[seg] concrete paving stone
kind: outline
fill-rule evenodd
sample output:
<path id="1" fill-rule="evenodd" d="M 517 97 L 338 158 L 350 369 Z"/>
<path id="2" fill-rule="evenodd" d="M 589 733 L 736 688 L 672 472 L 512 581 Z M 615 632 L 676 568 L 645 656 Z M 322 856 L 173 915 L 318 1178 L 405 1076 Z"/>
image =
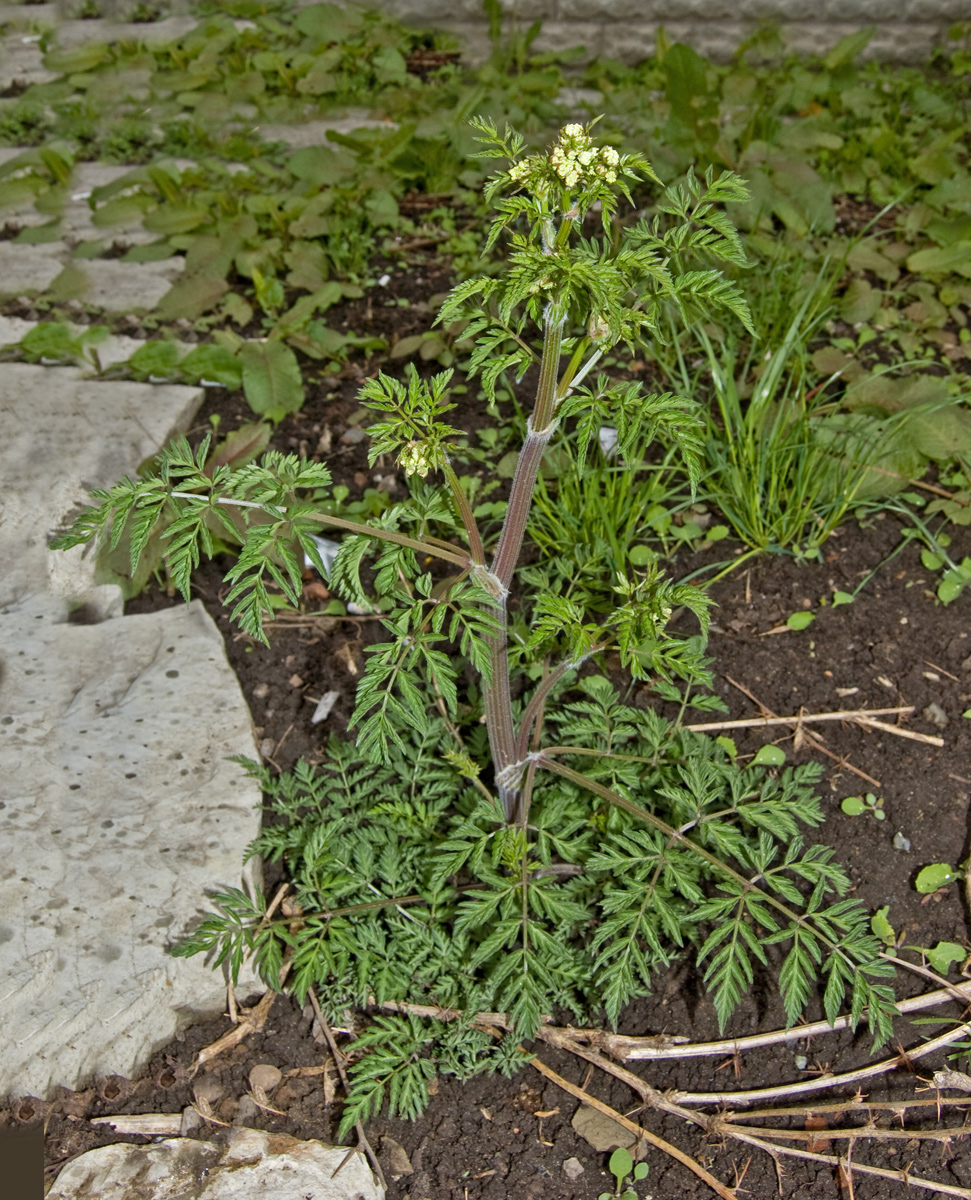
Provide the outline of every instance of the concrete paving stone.
<path id="1" fill-rule="evenodd" d="M 362 1153 L 320 1143 L 244 1127 L 231 1129 L 219 1143 L 173 1138 L 151 1145 L 113 1144 L 88 1151 L 69 1163 L 59 1174 L 48 1194 L 48 1200 L 101 1200 L 106 1196 L 124 1196 L 124 1200 L 209 1200 L 295 1200 L 296 1196 L 316 1200 L 384 1200 L 385 1192 L 373 1176 Z"/>
<path id="2" fill-rule="evenodd" d="M 4 781 L 0 815 L 4 849 L 0 880 L 0 1096 L 29 1094 L 47 1098 L 58 1085 L 76 1088 L 101 1075 L 133 1075 L 190 1020 L 217 1015 L 225 1006 L 225 981 L 199 958 L 175 959 L 164 952 L 195 922 L 207 889 L 259 883 L 256 863 L 240 872 L 246 846 L 259 832 L 258 789 L 227 756 L 256 754 L 248 711 L 226 657 L 220 633 L 200 603 L 88 625 L 54 623 L 42 597 L 32 596 L 0 613 L 0 774 Z"/>
<path id="3" fill-rule="evenodd" d="M 173 41 L 182 37 L 198 24 L 198 19 L 190 15 L 174 15 L 155 22 L 136 23 L 101 20 L 66 20 L 58 23 L 56 37 L 59 48 L 66 49 L 94 42 L 112 43 L 137 41 L 149 44 Z"/>
<path id="4" fill-rule="evenodd" d="M 15 85 L 24 86 L 49 82 L 58 77 L 56 73 L 45 68 L 42 61 L 43 54 L 36 36 L 17 33 L 0 39 L 0 93 Z"/>
<path id="5" fill-rule="evenodd" d="M 57 242 L 34 245 L 19 244 L 3 240 L 0 244 L 0 297 L 8 297 L 26 294 L 35 294 L 44 292 L 63 269 L 69 250 L 63 242 Z"/>
<path id="6" fill-rule="evenodd" d="M 55 6 L 51 4 L 5 4 L 0 9 L 0 21 L 3 25 L 18 28 L 25 28 L 35 26 L 42 26 L 51 27 L 56 23 L 57 17 Z"/>
<path id="7" fill-rule="evenodd" d="M 17 603 L 30 594 L 48 594 L 54 608 L 85 603 L 97 583 L 93 557 L 80 546 L 66 553 L 49 550 L 48 538 L 73 508 L 87 501 L 87 487 L 107 487 L 126 474 L 133 474 L 140 463 L 189 425 L 205 394 L 201 388 L 85 379 L 77 368 L 7 363 L 0 372 L 0 415 L 6 435 L 0 441 L 0 477 L 4 485 L 0 498 L 0 607 Z"/>
<path id="8" fill-rule="evenodd" d="M 36 322 L 20 318 L 0 316 L 0 347 L 10 346 L 19 343 L 29 330 L 35 326 Z M 2 369 L 6 369 L 5 365 Z"/>
<path id="9" fill-rule="evenodd" d="M 262 137 L 268 141 L 284 141 L 294 150 L 317 146 L 333 145 L 328 142 L 327 133 L 331 131 L 347 134 L 362 128 L 397 128 L 397 123 L 388 120 L 372 118 L 368 109 L 355 109 L 342 116 L 327 117 L 296 125 L 265 125 L 257 127 Z"/>
<path id="10" fill-rule="evenodd" d="M 79 276 L 79 298 L 108 312 L 133 312 L 152 309 L 169 290 L 184 268 L 185 259 L 176 256 L 155 262 L 131 263 L 113 259 L 74 260 L 71 267 Z"/>

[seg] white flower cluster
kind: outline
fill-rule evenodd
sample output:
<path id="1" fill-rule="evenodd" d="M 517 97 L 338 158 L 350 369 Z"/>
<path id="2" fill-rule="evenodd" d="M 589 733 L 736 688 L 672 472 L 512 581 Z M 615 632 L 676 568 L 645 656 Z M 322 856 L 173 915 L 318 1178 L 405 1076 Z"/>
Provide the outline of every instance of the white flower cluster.
<path id="1" fill-rule="evenodd" d="M 620 157 L 616 150 L 608 146 L 597 148 L 582 126 L 578 124 L 571 124 L 564 127 L 548 161 L 564 184 L 571 189 L 579 183 L 588 186 L 602 180 L 609 184 L 616 181 Z M 530 181 L 539 182 L 548 163 L 538 155 L 521 160 L 510 167 L 508 174 L 512 181 L 520 184 Z"/>
<path id="2" fill-rule="evenodd" d="M 398 462 L 407 477 L 416 474 L 423 478 L 427 476 L 432 464 L 426 448 L 420 443 L 416 441 L 409 441 L 401 451 L 398 457 Z"/>
<path id="3" fill-rule="evenodd" d="M 591 138 L 580 124 L 569 124 L 561 132 L 560 139 L 551 152 L 550 162 L 566 186 L 572 188 L 582 180 L 586 186 L 601 179 L 609 183 L 616 182 L 619 156 L 616 150 L 608 146 L 596 148 Z"/>

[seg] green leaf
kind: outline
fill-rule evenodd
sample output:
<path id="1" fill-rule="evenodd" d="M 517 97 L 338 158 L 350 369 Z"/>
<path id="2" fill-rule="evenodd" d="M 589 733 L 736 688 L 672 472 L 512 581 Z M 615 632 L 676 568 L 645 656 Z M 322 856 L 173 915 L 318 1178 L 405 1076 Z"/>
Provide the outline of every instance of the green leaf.
<path id="1" fill-rule="evenodd" d="M 859 797 L 847 797 L 841 803 L 841 809 L 845 814 L 853 817 L 861 815 L 867 812 L 867 806 L 863 800 Z"/>
<path id="2" fill-rule="evenodd" d="M 634 1164 L 630 1152 L 622 1147 L 615 1150 L 609 1159 L 608 1168 L 617 1181 L 619 1189 L 624 1179 L 632 1172 Z"/>
<path id="3" fill-rule="evenodd" d="M 211 213 L 199 208 L 187 206 L 175 206 L 162 205 L 144 217 L 142 225 L 150 232 L 166 235 L 178 234 L 188 232 L 211 220 Z"/>
<path id="4" fill-rule="evenodd" d="M 225 347 L 213 344 L 204 344 L 196 347 L 187 354 L 179 364 L 179 370 L 188 383 L 198 383 L 203 381 L 217 383 L 231 390 L 238 390 L 242 384 L 242 364 L 235 354 Z"/>
<path id="5" fill-rule="evenodd" d="M 886 945 L 892 947 L 896 944 L 896 934 L 887 917 L 889 906 L 884 906 L 875 912 L 870 922 L 872 933 Z"/>
<path id="6" fill-rule="evenodd" d="M 213 308 L 229 289 L 229 285 L 225 278 L 207 274 L 191 274 L 178 279 L 158 303 L 155 311 L 160 320 L 174 320 L 182 317 L 192 320 Z"/>
<path id="7" fill-rule="evenodd" d="M 732 738 L 723 735 L 716 738 L 716 744 L 720 745 L 725 751 L 729 758 L 733 761 L 737 758 L 737 748 L 736 744 Z"/>
<path id="8" fill-rule="evenodd" d="M 850 64 L 865 48 L 873 37 L 876 31 L 875 27 L 871 26 L 856 32 L 848 34 L 839 40 L 823 59 L 823 64 L 827 71 L 835 71 L 842 67 Z"/>
<path id="9" fill-rule="evenodd" d="M 958 873 L 948 863 L 936 863 L 927 866 L 920 871 L 915 882 L 915 889 L 922 894 L 930 894 L 958 879 Z"/>
<path id="10" fill-rule="evenodd" d="M 131 356 L 126 364 L 130 372 L 138 379 L 144 380 L 150 377 L 161 378 L 171 378 L 176 372 L 181 352 L 180 348 L 176 342 L 169 340 L 155 340 L 146 343 L 138 348 Z"/>
<path id="11" fill-rule="evenodd" d="M 632 565 L 639 566 L 648 566 L 655 561 L 656 555 L 647 545 L 639 544 L 632 547 L 629 552 L 628 557 Z"/>
<path id="12" fill-rule="evenodd" d="M 957 962 L 963 962 L 968 953 L 965 947 L 953 942 L 939 942 L 934 948 L 925 950 L 926 958 L 932 969 L 942 975 L 946 975 L 951 965 Z"/>
<path id="13" fill-rule="evenodd" d="M 264 342 L 248 342 L 240 349 L 239 356 L 242 367 L 242 385 L 247 402 L 253 411 L 275 422 L 282 420 L 287 414 L 298 411 L 302 407 L 305 397 L 298 361 L 292 350 L 281 342 L 271 340 Z"/>
<path id="14" fill-rule="evenodd" d="M 786 759 L 785 753 L 781 748 L 771 745 L 763 745 L 752 760 L 752 766 L 760 766 L 775 767 L 783 765 Z"/>
<path id="15" fill-rule="evenodd" d="M 798 631 L 806 628 L 815 620 L 815 616 L 812 612 L 806 611 L 799 611 L 790 615 L 785 624 L 791 629 Z"/>
<path id="16" fill-rule="evenodd" d="M 852 604 L 855 602 L 855 598 L 852 594 L 838 590 L 833 593 L 832 604 L 833 607 L 843 605 Z"/>
<path id="17" fill-rule="evenodd" d="M 921 553 L 921 561 L 923 566 L 929 570 L 939 570 L 944 564 L 944 559 L 925 548 Z"/>

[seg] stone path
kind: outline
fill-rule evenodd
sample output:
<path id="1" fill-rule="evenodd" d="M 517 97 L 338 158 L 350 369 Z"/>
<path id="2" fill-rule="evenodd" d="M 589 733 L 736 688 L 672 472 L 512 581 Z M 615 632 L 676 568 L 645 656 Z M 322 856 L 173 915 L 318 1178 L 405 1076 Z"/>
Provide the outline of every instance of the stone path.
<path id="1" fill-rule="evenodd" d="M 0 363 L 0 564 L 0 998 L 0 1095 L 48 1095 L 59 1085 L 77 1087 L 102 1074 L 132 1075 L 190 1019 L 220 1013 L 225 1005 L 225 982 L 199 959 L 176 959 L 165 953 L 206 907 L 205 890 L 259 884 L 258 866 L 241 867 L 246 847 L 259 831 L 259 791 L 228 756 L 257 756 L 248 709 L 226 660 L 221 637 L 200 603 L 139 617 L 122 617 L 121 589 L 101 582 L 92 554 L 50 552 L 48 537 L 94 486 L 108 486 L 189 426 L 202 400 L 202 389 L 93 379 L 77 368 Z M 182 259 L 147 264 L 70 259 L 73 244 L 105 234 L 91 225 L 87 193 L 125 173 L 126 167 L 77 164 L 61 217 L 60 240 L 36 245 L 0 241 L 0 294 L 39 293 L 70 269 L 83 298 L 110 313 L 151 308 L 182 270 Z M 0 89 L 48 77 L 34 35 L 15 31 L 0 39 Z M 29 29 L 57 23 L 53 5 L 0 8 L 0 20 Z M 98 347 L 102 366 L 128 358 L 139 342 L 114 337 Z M 106 34 L 99 21 L 61 24 L 62 45 Z M 31 323 L 0 317 L 0 345 L 17 342 Z M 33 225 L 38 214 L 27 207 L 0 211 L 0 220 Z M 180 16 L 152 27 L 156 36 L 172 36 L 170 24 L 190 20 Z M 3 148 L 0 166 L 25 151 Z"/>
<path id="2" fill-rule="evenodd" d="M 216 628 L 201 603 L 125 618 L 120 588 L 107 582 L 87 549 L 51 552 L 48 539 L 95 486 L 109 486 L 190 425 L 203 397 L 202 388 L 103 380 L 78 368 L 0 362 L 0 798 L 0 1098 L 28 1094 L 47 1099 L 58 1086 L 77 1088 L 108 1075 L 132 1076 L 187 1023 L 226 1010 L 226 980 L 200 960 L 166 954 L 208 906 L 207 891 L 260 885 L 259 862 L 242 865 L 246 847 L 259 832 L 259 790 L 229 756 L 258 757 L 250 716 Z M 68 1200 L 123 1191 L 128 1195 L 205 1197 L 312 1195 L 320 1200 L 380 1200 L 385 1195 L 358 1154 L 331 1179 L 347 1151 L 236 1128 L 220 1144 L 174 1139 L 151 1146 L 116 1145 L 83 1154 L 62 1171 L 50 1194 Z M 128 172 L 125 166 L 77 163 L 58 213 L 38 212 L 31 199 L 0 208 L 0 298 L 48 294 L 112 314 L 152 310 L 183 271 L 182 257 L 144 263 L 76 256 L 79 245 L 120 239 L 132 246 L 155 238 L 139 225 L 94 226 L 88 196 Z M 153 25 L 124 25 L 122 8 L 107 0 L 110 21 L 62 20 L 55 4 L 0 5 L 0 98 L 0 107 L 14 102 L 21 85 L 50 81 L 37 34 L 52 27 L 61 50 L 91 41 L 176 38 L 196 23 L 179 12 Z M 114 335 L 96 346 L 101 369 L 130 357 L 140 342 Z M 273 131 L 294 146 L 320 144 L 333 121 Z M 0 348 L 19 342 L 34 322 L 0 316 Z M 26 166 L 37 158 L 31 148 L 0 148 L 0 165 Z M 9 234 L 45 225 L 49 240 L 15 242 Z M 345 131 L 370 122 L 364 111 L 349 113 L 337 126 Z M 247 973 L 238 990 L 241 998 L 262 987 Z"/>

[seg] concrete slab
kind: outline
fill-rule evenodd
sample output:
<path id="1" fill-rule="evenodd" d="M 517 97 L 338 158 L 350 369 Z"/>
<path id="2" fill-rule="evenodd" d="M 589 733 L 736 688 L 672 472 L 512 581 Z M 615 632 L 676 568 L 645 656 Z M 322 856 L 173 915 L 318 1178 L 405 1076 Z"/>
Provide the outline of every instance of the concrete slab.
<path id="1" fill-rule="evenodd" d="M 25 87 L 40 83 L 50 82 L 57 77 L 56 73 L 45 68 L 42 61 L 43 55 L 36 35 L 13 34 L 0 39 L 0 93 L 15 85 Z"/>
<path id="2" fill-rule="evenodd" d="M 172 284 L 183 271 L 185 260 L 177 256 L 156 262 L 132 263 L 111 259 L 75 260 L 71 265 L 81 281 L 77 293 L 87 303 L 111 312 L 133 313 L 152 309 L 170 289 Z"/>
<path id="3" fill-rule="evenodd" d="M 38 294 L 46 290 L 63 269 L 69 251 L 63 242 L 55 242 L 38 245 L 29 245 L 3 241 L 0 245 L 0 297 Z"/>
<path id="4" fill-rule="evenodd" d="M 48 1194 L 48 1200 L 88 1200 L 109 1195 L 124 1196 L 125 1200 L 188 1200 L 247 1200 L 258 1195 L 261 1200 L 294 1200 L 297 1196 L 315 1200 L 383 1200 L 386 1191 L 375 1180 L 362 1153 L 314 1142 L 242 1127 L 227 1131 L 226 1137 L 218 1143 L 172 1138 L 147 1146 L 115 1144 L 88 1151 L 67 1165 L 59 1174 Z"/>
<path id="5" fill-rule="evenodd" d="M 397 127 L 395 122 L 371 117 L 369 110 L 359 109 L 348 112 L 345 116 L 326 117 L 299 125 L 286 126 L 282 125 L 263 125 L 257 127 L 262 137 L 268 141 L 284 141 L 294 150 L 315 146 L 328 146 L 327 132 L 331 131 L 346 134 L 362 128 L 381 128 L 392 129 Z"/>
<path id="6" fill-rule="evenodd" d="M 4 852 L 0 873 L 0 1094 L 48 1096 L 59 1085 L 77 1088 L 97 1075 L 133 1075 L 193 1017 L 218 1015 L 225 1003 L 224 982 L 201 959 L 174 959 L 164 952 L 194 921 L 207 889 L 240 885 L 244 848 L 259 831 L 258 790 L 227 756 L 256 753 L 248 712 L 225 656 L 221 636 L 201 603 L 92 625 L 56 624 L 34 596 L 0 614 L 0 776 L 4 781 L 0 815 Z"/>
<path id="7" fill-rule="evenodd" d="M 50 595 L 50 609 L 91 602 L 90 594 L 97 585 L 92 557 L 78 547 L 67 553 L 48 550 L 49 535 L 75 506 L 87 501 L 86 485 L 105 488 L 127 473 L 132 475 L 140 463 L 188 426 L 204 395 L 201 388 L 114 381 L 85 380 L 76 368 L 7 363 L 0 372 L 0 415 L 6 435 L 0 441 L 0 561 L 5 565 L 0 582 L 0 607 L 16 604 L 30 594 Z"/>
<path id="8" fill-rule="evenodd" d="M 172 41 L 182 37 L 198 24 L 198 19 L 190 15 L 175 15 L 153 22 L 141 22 L 137 23 L 102 20 L 66 20 L 58 23 L 56 37 L 59 48 L 66 49 L 94 42 L 112 43 L 137 41 L 149 44 Z"/>

